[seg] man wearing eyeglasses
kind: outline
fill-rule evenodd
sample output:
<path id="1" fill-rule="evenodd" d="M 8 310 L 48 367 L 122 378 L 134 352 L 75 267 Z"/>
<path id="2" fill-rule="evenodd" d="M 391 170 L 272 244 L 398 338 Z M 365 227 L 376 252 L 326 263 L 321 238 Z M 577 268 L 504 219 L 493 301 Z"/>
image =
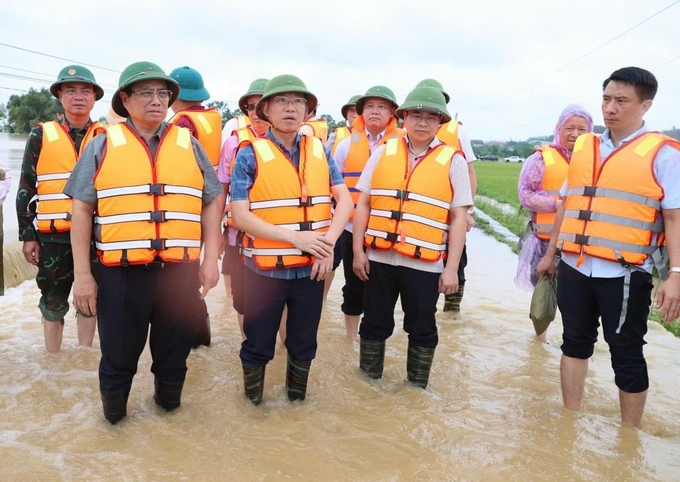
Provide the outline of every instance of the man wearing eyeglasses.
<path id="1" fill-rule="evenodd" d="M 384 86 L 377 85 L 368 89 L 364 95 L 355 100 L 355 105 L 357 116 L 353 123 L 352 135 L 338 144 L 333 157 L 349 189 L 355 208 L 360 194 L 355 186 L 371 154 L 389 139 L 403 136 L 403 130 L 397 127 L 395 111 L 399 106 L 392 90 Z M 345 285 L 342 289 L 343 295 L 342 311 L 345 315 L 346 335 L 350 340 L 356 341 L 360 317 L 363 312 L 364 284 L 355 274 L 352 268 L 353 262 L 352 238 L 354 210 L 340 240 Z"/>
<path id="2" fill-rule="evenodd" d="M 464 156 L 461 151 L 440 142 L 436 136 L 439 126 L 451 120 L 443 93 L 431 87 L 419 87 L 410 92 L 395 114 L 404 119 L 405 137 L 391 140 L 374 151 L 365 167 L 357 185 L 360 195 L 354 219 L 353 245 L 355 274 L 365 282 L 364 316 L 360 326 L 360 368 L 369 378 L 380 379 L 383 373 L 386 339 L 392 335 L 395 326 L 394 309 L 399 296 L 404 313 L 403 328 L 408 333 L 407 378 L 415 386 L 426 389 L 438 337 L 435 314 L 439 293 L 450 294 L 458 290 L 458 266 L 465 241 L 467 208 L 472 205 L 471 187 Z"/>
<path id="3" fill-rule="evenodd" d="M 291 75 L 281 75 L 270 80 L 256 106 L 256 117 L 270 121 L 271 126 L 264 138 L 254 139 L 242 146 L 237 154 L 231 183 L 233 224 L 245 233 L 243 252 L 245 258 L 244 283 L 244 337 L 240 354 L 244 373 L 245 394 L 254 405 L 262 402 L 266 364 L 274 357 L 276 337 L 284 307 L 288 307 L 286 346 L 288 354 L 286 385 L 289 400 L 304 400 L 311 363 L 316 354 L 317 343 L 316 339 L 323 301 L 324 280 L 332 270 L 334 244 L 344 228 L 351 210 L 351 197 L 329 153 L 318 138 L 300 135 L 299 131 L 307 114 L 317 105 L 317 99 L 299 78 Z M 331 197 L 337 204 L 331 220 Z"/>
<path id="4" fill-rule="evenodd" d="M 221 212 L 227 212 L 224 225 L 225 249 L 222 264 L 222 271 L 227 297 L 232 299 L 233 306 L 237 314 L 240 329 L 244 340 L 243 327 L 244 298 L 243 287 L 243 274 L 244 266 L 241 259 L 239 243 L 239 230 L 234 227 L 230 204 L 230 186 L 234 165 L 234 159 L 241 143 L 255 138 L 264 137 L 270 126 L 269 123 L 259 118 L 255 112 L 256 104 L 263 95 L 268 79 L 260 78 L 253 81 L 250 85 L 247 92 L 239 99 L 239 109 L 247 114 L 248 124 L 235 132 L 227 139 L 221 152 L 217 174 L 226 194 L 225 199 L 221 199 Z"/>
<path id="5" fill-rule="evenodd" d="M 150 328 L 149 345 L 153 361 L 151 369 L 155 377 L 154 401 L 167 412 L 179 407 L 187 368 L 186 363 L 193 339 L 193 322 L 197 297 L 204 297 L 218 282 L 219 227 L 220 215 L 217 200 L 222 188 L 206 153 L 190 131 L 164 122 L 168 108 L 177 98 L 180 86 L 154 63 L 138 62 L 127 67 L 121 75 L 118 88 L 112 99 L 112 108 L 127 122 L 108 127 L 105 137 L 100 135 L 83 154 L 66 187 L 65 193 L 74 198 L 72 239 L 75 265 L 74 305 L 86 314 L 98 313 L 101 353 L 99 380 L 105 418 L 113 425 L 125 416 L 129 391 Z M 99 287 L 87 269 L 87 242 L 92 231 L 94 222 L 96 246 L 99 257 Z M 203 262 L 199 257 L 203 241 Z"/>
<path id="6" fill-rule="evenodd" d="M 91 120 L 90 115 L 96 101 L 102 98 L 104 94 L 91 71 L 81 65 L 69 65 L 62 69 L 56 82 L 51 85 L 50 91 L 59 102 L 59 106 L 64 114 L 61 121 L 39 123 L 31 130 L 25 149 L 16 201 L 19 230 L 19 240 L 23 242 L 23 255 L 28 262 L 38 267 L 36 282 L 41 292 L 39 307 L 42 317 L 46 349 L 50 352 L 59 351 L 62 343 L 64 318 L 69 310 L 68 298 L 73 282 L 73 260 L 70 236 L 72 209 L 72 202 L 63 192 L 65 184 L 85 147 L 103 128 L 100 124 Z M 78 345 L 91 346 L 97 321 L 81 312 L 77 315 Z M 90 269 L 90 240 L 88 236 L 87 269 Z"/>

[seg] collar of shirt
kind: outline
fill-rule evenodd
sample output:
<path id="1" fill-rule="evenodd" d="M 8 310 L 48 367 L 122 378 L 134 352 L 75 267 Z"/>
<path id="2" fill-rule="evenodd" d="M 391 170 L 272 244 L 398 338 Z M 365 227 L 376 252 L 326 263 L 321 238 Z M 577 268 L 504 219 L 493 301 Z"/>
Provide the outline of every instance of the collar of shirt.
<path id="1" fill-rule="evenodd" d="M 409 152 L 409 157 L 412 157 L 414 162 L 417 162 L 430 152 L 430 151 L 438 146 L 442 143 L 435 135 L 433 139 L 426 150 L 419 155 L 415 153 L 411 146 L 409 137 L 407 134 L 405 137 Z"/>
<path id="2" fill-rule="evenodd" d="M 381 132 L 374 137 L 372 135 L 366 127 L 365 131 L 370 144 L 375 144 L 381 141 L 386 133 L 386 129 Z"/>
<path id="3" fill-rule="evenodd" d="M 619 148 L 624 144 L 628 142 L 634 138 L 642 134 L 651 131 L 647 126 L 645 121 L 643 121 L 642 127 L 621 141 L 618 147 Z M 606 145 L 609 149 L 614 150 L 618 148 L 614 146 L 610 136 L 610 130 L 606 129 L 603 133 L 601 137 L 601 142 Z"/>
<path id="4" fill-rule="evenodd" d="M 298 158 L 297 153 L 298 155 L 299 150 L 301 135 L 299 132 L 296 135 L 295 142 L 292 151 L 288 151 L 286 147 L 281 143 L 281 141 L 272 134 L 271 129 L 268 129 L 265 135 L 268 139 L 275 143 L 297 166 Z"/>
<path id="5" fill-rule="evenodd" d="M 169 124 L 163 121 L 156 132 L 153 138 L 158 140 L 161 138 L 168 127 Z M 143 139 L 143 138 L 139 132 L 136 128 L 132 120 L 128 117 L 125 122 L 128 127 L 132 129 L 134 133 L 136 133 L 139 137 Z"/>
<path id="6" fill-rule="evenodd" d="M 63 120 L 60 124 L 67 129 L 67 132 L 72 135 L 76 134 L 83 132 L 83 133 L 87 131 L 94 122 L 89 118 L 85 126 L 81 128 L 78 128 L 71 125 L 66 118 L 66 116 L 64 116 Z"/>

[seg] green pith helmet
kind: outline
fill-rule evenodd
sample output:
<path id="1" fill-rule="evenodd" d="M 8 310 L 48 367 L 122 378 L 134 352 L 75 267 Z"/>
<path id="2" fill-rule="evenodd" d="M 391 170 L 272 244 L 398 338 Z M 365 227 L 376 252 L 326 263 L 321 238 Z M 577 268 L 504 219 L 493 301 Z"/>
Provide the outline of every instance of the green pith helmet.
<path id="1" fill-rule="evenodd" d="M 114 94 L 111 102 L 114 112 L 120 116 L 125 118 L 129 117 L 129 113 L 125 108 L 119 95 L 122 90 L 139 82 L 145 80 L 161 80 L 166 82 L 168 89 L 172 91 L 172 95 L 167 106 L 171 106 L 177 98 L 180 90 L 179 84 L 173 79 L 165 74 L 163 70 L 156 64 L 146 61 L 141 61 L 132 64 L 125 68 L 119 79 L 119 86 Z"/>
<path id="2" fill-rule="evenodd" d="M 341 111 L 342 115 L 345 120 L 347 120 L 347 114 L 349 107 L 354 106 L 356 105 L 356 101 L 363 96 L 359 95 L 354 95 L 342 106 Z"/>
<path id="3" fill-rule="evenodd" d="M 54 97 L 58 98 L 58 94 L 61 84 L 68 82 L 86 83 L 93 85 L 96 100 L 100 100 L 104 94 L 103 89 L 98 85 L 92 72 L 88 69 L 79 65 L 70 65 L 63 68 L 60 72 L 56 81 L 50 87 L 50 91 Z"/>
<path id="4" fill-rule="evenodd" d="M 55 99 L 51 107 L 51 112 L 55 113 L 56 114 L 64 114 L 65 112 L 62 104 L 60 100 L 59 99 Z"/>
<path id="5" fill-rule="evenodd" d="M 244 115 L 247 115 L 247 98 L 254 95 L 263 95 L 266 86 L 270 79 L 260 78 L 253 81 L 250 85 L 247 92 L 240 98 L 238 102 L 239 108 Z"/>
<path id="6" fill-rule="evenodd" d="M 389 100 L 394 105 L 395 109 L 399 107 L 395 94 L 392 90 L 384 86 L 377 85 L 372 87 L 368 89 L 364 95 L 360 97 L 356 100 L 356 106 L 357 114 L 362 115 L 363 109 L 365 103 L 368 98 L 379 98 Z"/>
<path id="7" fill-rule="evenodd" d="M 414 110 L 423 110 L 435 113 L 441 115 L 443 118 L 441 122 L 443 124 L 448 122 L 452 119 L 446 107 L 446 99 L 441 91 L 432 87 L 417 87 L 408 94 L 403 104 L 397 109 L 396 114 L 398 118 L 403 119 L 403 115 L 405 111 Z"/>
<path id="8" fill-rule="evenodd" d="M 263 102 L 269 98 L 279 94 L 290 93 L 302 93 L 307 100 L 307 113 L 311 112 L 315 109 L 318 102 L 317 97 L 307 89 L 303 81 L 298 77 L 291 75 L 280 75 L 271 79 L 266 85 L 263 93 L 256 106 L 256 113 L 259 118 L 268 122 L 269 118 L 263 114 Z"/>
<path id="9" fill-rule="evenodd" d="M 430 87 L 434 88 L 438 90 L 443 94 L 445 98 L 446 104 L 448 104 L 450 100 L 450 96 L 446 93 L 441 83 L 434 79 L 424 79 L 417 84 L 416 88 L 421 87 Z"/>
<path id="10" fill-rule="evenodd" d="M 180 87 L 180 92 L 177 99 L 188 102 L 202 102 L 209 99 L 210 95 L 204 85 L 203 79 L 200 73 L 196 70 L 187 66 L 174 69 L 168 76 L 176 80 Z"/>

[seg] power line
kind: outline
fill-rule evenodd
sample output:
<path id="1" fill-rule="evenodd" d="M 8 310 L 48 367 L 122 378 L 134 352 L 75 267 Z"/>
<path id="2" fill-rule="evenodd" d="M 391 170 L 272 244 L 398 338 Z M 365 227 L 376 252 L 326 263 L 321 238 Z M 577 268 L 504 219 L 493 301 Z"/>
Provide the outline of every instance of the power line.
<path id="1" fill-rule="evenodd" d="M 0 68 L 4 68 L 18 71 L 23 72 L 29 73 L 46 76 L 49 77 L 54 78 L 54 76 L 55 75 L 42 72 L 40 72 L 29 70 L 13 67 L 10 66 L 0 65 Z M 104 86 L 112 88 L 116 88 L 117 87 L 110 84 L 99 84 L 100 86 Z"/>
<path id="2" fill-rule="evenodd" d="M 35 54 L 69 62 L 81 65 L 100 69 L 120 74 L 121 72 L 113 69 L 83 62 L 75 60 L 52 55 L 45 53 L 11 45 L 4 43 L 0 42 L 0 46 L 2 46 L 19 50 Z"/>
<path id="3" fill-rule="evenodd" d="M 23 92 L 29 92 L 27 91 L 22 89 L 18 89 L 9 87 L 0 86 L 0 89 L 10 90 L 14 91 Z"/>
<path id="4" fill-rule="evenodd" d="M 606 46 L 655 17 L 659 15 L 680 2 L 680 0 L 677 0 L 621 33 L 601 44 L 588 52 L 573 60 L 556 70 L 542 77 L 536 81 L 498 100 L 479 109 L 480 110 L 485 110 L 515 96 L 520 93 L 525 91 L 538 84 L 550 77 L 566 69 L 586 57 Z"/>

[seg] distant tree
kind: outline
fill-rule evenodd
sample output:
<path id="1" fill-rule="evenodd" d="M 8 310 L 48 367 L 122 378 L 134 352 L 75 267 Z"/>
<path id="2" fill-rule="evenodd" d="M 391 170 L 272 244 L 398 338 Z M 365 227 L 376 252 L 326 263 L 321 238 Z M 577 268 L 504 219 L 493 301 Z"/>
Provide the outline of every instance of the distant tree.
<path id="1" fill-rule="evenodd" d="M 0 103 L 0 131 L 4 132 L 6 130 L 7 120 L 7 109 L 5 104 L 4 103 Z"/>
<path id="2" fill-rule="evenodd" d="M 52 94 L 45 87 L 38 90 L 31 88 L 28 93 L 19 95 L 13 95 L 9 97 L 7 108 L 9 112 L 7 125 L 10 132 L 14 132 L 29 133 L 31 128 L 36 124 L 42 122 L 51 120 L 55 117 L 51 111 L 51 107 L 54 101 Z"/>
<path id="3" fill-rule="evenodd" d="M 227 121 L 238 115 L 242 115 L 241 111 L 238 109 L 232 112 L 225 101 L 217 100 L 206 103 L 206 107 L 211 108 L 215 108 L 221 115 L 222 126 L 224 126 Z"/>
<path id="4" fill-rule="evenodd" d="M 346 126 L 345 120 L 344 119 L 338 120 L 340 121 L 335 121 L 332 116 L 325 114 L 324 114 L 320 116 L 320 118 L 326 121 L 328 125 L 328 129 L 330 133 L 331 132 L 339 127 L 343 127 Z"/>
<path id="5" fill-rule="evenodd" d="M 677 129 L 675 125 L 671 128 L 673 129 L 662 131 L 662 133 L 674 138 L 680 140 L 680 129 Z"/>
<path id="6" fill-rule="evenodd" d="M 98 122 L 104 124 L 108 124 L 108 120 L 107 120 L 106 116 L 100 116 L 98 120 Z"/>

